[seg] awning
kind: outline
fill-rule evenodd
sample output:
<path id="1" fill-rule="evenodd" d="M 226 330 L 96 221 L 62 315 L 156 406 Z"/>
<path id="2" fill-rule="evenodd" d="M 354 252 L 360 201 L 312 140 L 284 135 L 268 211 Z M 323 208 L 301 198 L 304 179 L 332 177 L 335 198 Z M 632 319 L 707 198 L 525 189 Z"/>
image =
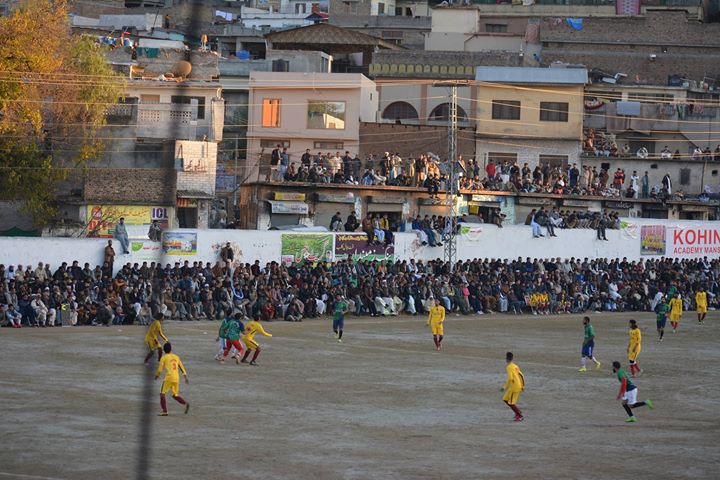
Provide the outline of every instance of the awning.
<path id="1" fill-rule="evenodd" d="M 285 214 L 306 215 L 309 213 L 309 209 L 308 204 L 304 202 L 294 201 L 284 201 L 266 200 L 271 206 L 271 212 L 278 214 Z"/>
<path id="2" fill-rule="evenodd" d="M 472 201 L 472 200 L 467 202 L 468 206 L 489 207 L 499 208 L 502 204 L 500 202 L 482 201 Z"/>
<path id="3" fill-rule="evenodd" d="M 177 198 L 201 199 L 214 199 L 214 195 L 198 190 L 177 190 L 177 195 L 176 193 Z"/>

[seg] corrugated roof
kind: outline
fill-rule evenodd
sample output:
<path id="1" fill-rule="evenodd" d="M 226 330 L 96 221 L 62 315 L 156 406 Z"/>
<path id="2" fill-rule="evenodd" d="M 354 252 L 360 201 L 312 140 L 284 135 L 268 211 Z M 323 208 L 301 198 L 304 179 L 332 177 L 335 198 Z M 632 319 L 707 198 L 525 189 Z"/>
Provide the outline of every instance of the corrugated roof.
<path id="1" fill-rule="evenodd" d="M 580 85 L 586 84 L 588 80 L 588 73 L 586 69 L 582 68 L 544 68 L 522 67 L 478 67 L 476 71 L 476 76 L 475 80 L 487 82 L 515 84 L 549 84 L 567 85 L 571 84 Z"/>

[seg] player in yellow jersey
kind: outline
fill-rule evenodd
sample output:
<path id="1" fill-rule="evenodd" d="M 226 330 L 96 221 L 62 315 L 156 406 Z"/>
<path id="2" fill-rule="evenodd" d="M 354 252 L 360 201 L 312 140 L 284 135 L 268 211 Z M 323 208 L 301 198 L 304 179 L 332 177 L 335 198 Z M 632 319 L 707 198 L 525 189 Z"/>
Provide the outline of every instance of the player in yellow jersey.
<path id="1" fill-rule="evenodd" d="M 247 363 L 247 359 L 251 351 L 255 350 L 253 357 L 249 364 L 253 366 L 257 366 L 256 361 L 261 351 L 261 347 L 259 343 L 254 340 L 255 335 L 258 333 L 268 337 L 272 337 L 272 334 L 268 333 L 258 321 L 259 314 L 255 314 L 253 319 L 245 328 L 242 338 L 243 343 L 246 345 L 247 349 L 240 363 Z"/>
<path id="2" fill-rule="evenodd" d="M 148 344 L 149 351 L 145 358 L 144 363 L 149 365 L 149 361 L 155 351 L 157 351 L 158 361 L 161 359 L 163 352 L 162 346 L 158 338 L 160 338 L 167 342 L 169 341 L 162 329 L 162 322 L 164 317 L 162 313 L 158 312 L 155 316 L 153 321 L 147 331 L 145 339 L 147 346 Z"/>
<path id="3" fill-rule="evenodd" d="M 427 325 L 430 326 L 433 337 L 433 340 L 437 351 L 441 351 L 442 342 L 444 335 L 444 324 L 446 312 L 444 306 L 442 306 L 440 300 L 434 299 L 434 305 L 429 310 L 429 314 L 427 322 Z"/>
<path id="4" fill-rule="evenodd" d="M 707 298 L 707 294 L 705 290 L 701 285 L 695 295 L 696 310 L 699 324 L 702 326 L 707 312 L 708 307 Z"/>
<path id="5" fill-rule="evenodd" d="M 503 400 L 515 413 L 514 421 L 518 422 L 524 420 L 522 413 L 516 405 L 520 394 L 524 389 L 525 382 L 524 377 L 518 366 L 513 361 L 514 356 L 512 352 L 507 352 L 506 355 L 507 368 L 506 366 L 507 376 L 507 380 L 503 388 L 504 392 Z"/>
<path id="6" fill-rule="evenodd" d="M 682 315 L 683 307 L 683 303 L 680 297 L 680 293 L 676 293 L 674 297 L 668 302 L 668 306 L 670 309 L 670 322 L 674 333 L 676 332 L 679 325 L 679 322 Z"/>
<path id="7" fill-rule="evenodd" d="M 637 358 L 641 351 L 642 336 L 635 320 L 630 320 L 629 322 L 630 328 L 629 333 L 628 354 L 628 358 L 630 366 L 630 372 L 632 377 L 639 376 L 643 371 L 640 367 L 639 363 L 637 363 Z"/>
<path id="8" fill-rule="evenodd" d="M 189 384 L 187 372 L 178 355 L 171 353 L 171 343 L 164 343 L 163 350 L 165 353 L 161 359 L 155 377 L 156 381 L 164 369 L 166 373 L 161 387 L 160 400 L 161 410 L 160 416 L 168 416 L 165 394 L 169 391 L 172 391 L 172 398 L 185 407 L 184 413 L 187 414 L 189 410 L 190 404 L 179 395 L 179 369 L 183 374 L 186 384 Z"/>

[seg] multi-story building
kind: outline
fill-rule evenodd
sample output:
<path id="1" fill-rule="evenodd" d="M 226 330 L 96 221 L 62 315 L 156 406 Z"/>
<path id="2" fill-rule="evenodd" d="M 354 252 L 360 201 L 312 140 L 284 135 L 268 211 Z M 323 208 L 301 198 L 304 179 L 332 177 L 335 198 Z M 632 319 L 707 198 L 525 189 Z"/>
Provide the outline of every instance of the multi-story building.
<path id="1" fill-rule="evenodd" d="M 516 161 L 521 165 L 527 162 L 532 168 L 539 163 L 566 166 L 579 160 L 583 130 L 583 102 L 584 88 L 588 80 L 587 70 L 580 68 L 483 67 L 478 67 L 475 80 L 478 84 L 477 133 L 476 156 L 484 162 Z"/>
<path id="2" fill-rule="evenodd" d="M 291 161 L 298 165 L 304 151 L 341 152 L 350 151 L 353 155 L 359 150 L 360 122 L 375 122 L 378 100 L 375 82 L 360 74 L 332 74 L 281 72 L 251 72 L 247 140 L 248 141 L 247 166 L 251 171 L 248 176 L 252 180 L 265 179 L 269 173 L 270 152 L 278 145 L 288 149 Z"/>

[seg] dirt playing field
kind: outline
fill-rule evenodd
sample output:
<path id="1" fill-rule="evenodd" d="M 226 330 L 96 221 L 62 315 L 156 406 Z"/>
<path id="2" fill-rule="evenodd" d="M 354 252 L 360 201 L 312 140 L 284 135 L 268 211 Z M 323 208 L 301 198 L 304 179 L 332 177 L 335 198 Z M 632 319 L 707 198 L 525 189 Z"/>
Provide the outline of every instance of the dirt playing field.
<path id="1" fill-rule="evenodd" d="M 185 416 L 179 405 L 168 398 L 170 417 L 157 417 L 159 381 L 152 384 L 152 395 L 143 400 L 143 376 L 155 368 L 142 366 L 144 327 L 95 327 L 0 330 L 0 478 L 35 479 L 314 479 L 716 479 L 720 477 L 720 372 L 720 314 L 711 311 L 704 326 L 696 326 L 693 312 L 685 314 L 679 334 L 667 333 L 663 344 L 656 340 L 654 315 L 592 315 L 597 335 L 596 352 L 603 369 L 577 373 L 582 331 L 580 316 L 543 317 L 498 315 L 447 318 L 444 351 L 436 353 L 423 317 L 347 319 L 344 343 L 333 340 L 329 318 L 294 324 L 280 322 L 265 324 L 274 337 L 259 339 L 265 347 L 257 367 L 213 362 L 217 322 L 168 322 L 165 330 L 189 371 L 191 385 L 181 384 L 181 392 L 193 405 Z M 619 385 L 609 366 L 616 359 L 626 364 L 627 319 L 638 318 L 645 340 L 639 360 L 646 372 L 636 380 L 640 400 L 652 398 L 655 409 L 637 409 L 638 424 L 625 424 L 625 412 L 615 398 Z M 504 354 L 512 350 L 528 384 L 518 404 L 527 417 L 523 423 L 512 422 L 513 414 L 501 401 L 505 372 Z M 150 410 L 149 447 L 139 442 L 142 409 Z M 137 476 L 139 448 L 150 448 L 148 476 Z"/>

